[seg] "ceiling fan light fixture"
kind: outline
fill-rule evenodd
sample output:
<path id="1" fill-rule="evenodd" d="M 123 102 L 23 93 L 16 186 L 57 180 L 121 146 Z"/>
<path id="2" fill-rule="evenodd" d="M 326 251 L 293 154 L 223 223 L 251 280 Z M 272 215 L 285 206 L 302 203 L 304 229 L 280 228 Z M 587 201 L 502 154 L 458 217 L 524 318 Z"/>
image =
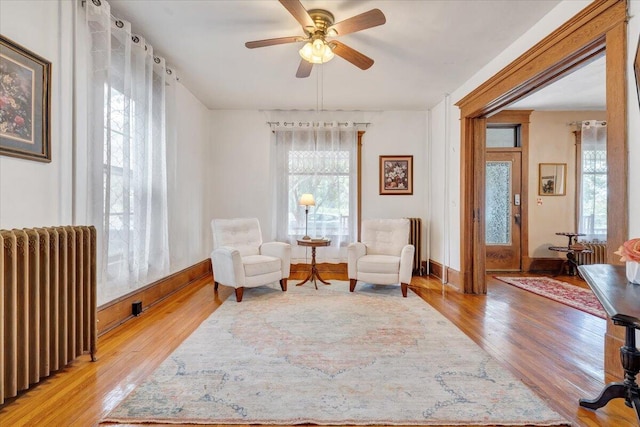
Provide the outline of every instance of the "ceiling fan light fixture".
<path id="1" fill-rule="evenodd" d="M 321 38 L 317 38 L 311 42 L 307 42 L 299 51 L 300 56 L 305 60 L 313 64 L 320 64 L 325 63 L 331 60 L 334 56 L 334 54 L 329 44 L 328 44 Z"/>

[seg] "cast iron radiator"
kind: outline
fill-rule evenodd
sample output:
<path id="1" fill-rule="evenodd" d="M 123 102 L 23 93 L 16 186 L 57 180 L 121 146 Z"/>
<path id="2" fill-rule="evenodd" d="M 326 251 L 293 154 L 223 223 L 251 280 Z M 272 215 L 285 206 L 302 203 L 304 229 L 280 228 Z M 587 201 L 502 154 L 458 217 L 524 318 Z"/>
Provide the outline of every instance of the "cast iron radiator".
<path id="1" fill-rule="evenodd" d="M 409 244 L 412 244 L 415 248 L 414 258 L 413 263 L 413 275 L 423 275 L 423 271 L 421 263 L 422 233 L 422 223 L 421 218 L 408 218 L 410 222 L 410 227 Z"/>
<path id="2" fill-rule="evenodd" d="M 607 252 L 607 246 L 606 242 L 578 242 L 582 245 L 587 249 L 591 249 L 592 253 L 576 253 L 576 261 L 579 265 L 598 264 L 606 264 Z"/>
<path id="3" fill-rule="evenodd" d="M 96 231 L 94 227 L 80 226 L 60 226 L 43 228 L 0 230 L 0 341 L 2 348 L 0 355 L 0 404 L 60 369 L 83 353 L 91 352 L 91 359 L 95 360 L 97 336 L 96 245 Z"/>

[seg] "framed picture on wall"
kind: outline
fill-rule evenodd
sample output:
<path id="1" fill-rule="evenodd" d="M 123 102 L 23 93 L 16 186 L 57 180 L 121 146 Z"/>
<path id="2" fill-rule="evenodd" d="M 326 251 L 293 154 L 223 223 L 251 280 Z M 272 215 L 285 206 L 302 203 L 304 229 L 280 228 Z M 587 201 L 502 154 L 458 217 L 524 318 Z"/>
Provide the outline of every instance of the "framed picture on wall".
<path id="1" fill-rule="evenodd" d="M 539 163 L 539 195 L 544 196 L 562 196 L 566 194 L 565 186 L 566 186 L 566 163 Z"/>
<path id="2" fill-rule="evenodd" d="M 51 162 L 50 139 L 50 101 L 51 63 L 45 59 L 4 37 L 0 37 L 0 154 L 45 162 Z"/>
<path id="3" fill-rule="evenodd" d="M 407 155 L 391 156 L 389 155 L 380 155 L 380 195 L 413 195 L 413 155 Z"/>

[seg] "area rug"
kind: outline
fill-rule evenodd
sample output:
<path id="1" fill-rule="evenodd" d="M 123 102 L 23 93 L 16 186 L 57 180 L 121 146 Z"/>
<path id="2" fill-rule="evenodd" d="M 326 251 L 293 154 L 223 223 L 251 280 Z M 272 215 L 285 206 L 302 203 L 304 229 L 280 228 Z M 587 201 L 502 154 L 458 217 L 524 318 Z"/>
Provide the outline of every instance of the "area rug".
<path id="1" fill-rule="evenodd" d="M 590 289 L 581 288 L 561 281 L 546 277 L 502 277 L 494 276 L 495 278 L 504 282 L 539 295 L 561 303 L 604 319 L 606 319 L 606 312 L 594 294 Z"/>
<path id="2" fill-rule="evenodd" d="M 404 299 L 399 288 L 358 284 L 355 294 L 348 291 L 348 283 L 333 281 L 331 286 L 311 287 L 291 287 L 286 293 L 275 287 L 246 289 L 242 303 L 229 298 L 149 377 L 104 418 L 102 422 L 136 423 L 253 424 L 414 425 L 571 425 L 544 401 L 451 323 L 412 292 Z"/>

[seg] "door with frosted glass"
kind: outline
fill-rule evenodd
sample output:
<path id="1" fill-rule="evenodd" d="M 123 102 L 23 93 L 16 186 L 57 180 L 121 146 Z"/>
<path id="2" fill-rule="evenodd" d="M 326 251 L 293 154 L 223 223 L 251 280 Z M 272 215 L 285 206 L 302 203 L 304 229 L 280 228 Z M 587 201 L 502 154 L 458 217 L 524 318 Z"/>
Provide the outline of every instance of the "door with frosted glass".
<path id="1" fill-rule="evenodd" d="M 485 175 L 486 186 L 485 197 L 485 216 L 486 270 L 492 270 L 521 271 L 521 227 L 520 223 L 521 215 L 521 152 L 505 152 L 487 151 Z"/>

